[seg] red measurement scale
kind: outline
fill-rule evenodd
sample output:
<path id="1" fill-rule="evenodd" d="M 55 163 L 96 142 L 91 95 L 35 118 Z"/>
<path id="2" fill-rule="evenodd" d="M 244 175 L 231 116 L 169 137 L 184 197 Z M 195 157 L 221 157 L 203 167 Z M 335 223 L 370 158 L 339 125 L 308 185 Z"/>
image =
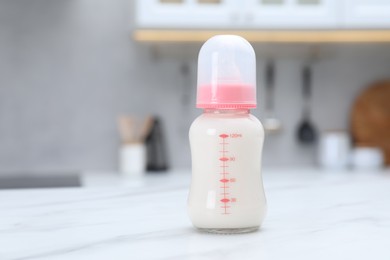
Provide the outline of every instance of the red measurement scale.
<path id="1" fill-rule="evenodd" d="M 220 168 L 221 166 L 221 174 L 222 178 L 219 180 L 221 184 L 220 188 L 221 190 L 221 196 L 222 194 L 220 201 L 222 204 L 221 208 L 222 210 L 222 214 L 230 214 L 229 209 L 230 207 L 231 197 L 229 193 L 229 185 L 230 181 L 227 177 L 228 173 L 227 169 L 228 167 L 229 157 L 227 156 L 228 152 L 227 147 L 226 147 L 229 143 L 227 142 L 228 134 L 222 134 L 218 136 L 221 138 L 220 147 L 221 145 L 221 151 L 220 149 L 221 157 L 220 156 L 219 160 L 221 163 Z"/>

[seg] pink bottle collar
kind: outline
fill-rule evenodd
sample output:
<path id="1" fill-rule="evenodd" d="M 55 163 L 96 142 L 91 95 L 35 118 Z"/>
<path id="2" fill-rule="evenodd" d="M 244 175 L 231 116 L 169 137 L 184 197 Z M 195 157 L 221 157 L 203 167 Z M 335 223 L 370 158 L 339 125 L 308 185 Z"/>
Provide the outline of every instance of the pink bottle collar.
<path id="1" fill-rule="evenodd" d="M 254 86 L 242 84 L 227 84 L 223 85 L 219 84 L 220 85 L 206 85 L 198 86 L 197 97 L 197 108 L 219 108 L 223 109 L 252 108 L 256 108 L 256 90 Z"/>

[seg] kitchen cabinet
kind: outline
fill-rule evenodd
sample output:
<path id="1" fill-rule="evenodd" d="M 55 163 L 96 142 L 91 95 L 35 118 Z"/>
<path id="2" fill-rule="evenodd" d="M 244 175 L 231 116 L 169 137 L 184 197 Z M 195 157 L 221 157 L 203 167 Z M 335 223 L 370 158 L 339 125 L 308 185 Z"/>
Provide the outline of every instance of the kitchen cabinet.
<path id="1" fill-rule="evenodd" d="M 343 23 L 346 28 L 390 28 L 390 0 L 345 0 L 344 17 L 344 21 Z"/>
<path id="2" fill-rule="evenodd" d="M 386 0 L 243 0 L 239 1 L 235 0 L 136 0 L 136 22 L 138 28 L 171 29 L 211 29 L 282 29 L 362 29 L 366 28 L 379 29 L 390 28 L 390 1 Z"/>
<path id="3" fill-rule="evenodd" d="M 138 27 L 145 28 L 189 28 L 193 29 L 206 28 L 216 28 L 220 29 L 239 28 L 319 28 L 333 28 L 339 26 L 338 5 L 339 1 L 333 0 L 243 0 L 239 1 L 233 0 L 138 0 L 136 8 L 136 18 Z"/>
<path id="4" fill-rule="evenodd" d="M 235 34 L 240 35 L 253 42 L 300 43 L 390 43 L 390 0 L 239 0 L 136 0 L 136 29 L 133 36 L 136 41 L 155 42 L 202 42 L 216 34 Z"/>
<path id="5" fill-rule="evenodd" d="M 304 29 L 327 28 L 341 27 L 338 6 L 336 0 L 247 0 L 245 15 L 247 22 L 244 27 L 256 29 L 258 28 L 263 29 L 271 28 L 284 29 Z"/>
<path id="6" fill-rule="evenodd" d="M 238 17 L 235 16 L 234 7 L 239 4 L 239 1 L 231 0 L 149 0 L 141 0 L 136 2 L 136 16 L 137 26 L 143 28 L 188 28 L 218 28 L 233 27 L 237 26 Z"/>

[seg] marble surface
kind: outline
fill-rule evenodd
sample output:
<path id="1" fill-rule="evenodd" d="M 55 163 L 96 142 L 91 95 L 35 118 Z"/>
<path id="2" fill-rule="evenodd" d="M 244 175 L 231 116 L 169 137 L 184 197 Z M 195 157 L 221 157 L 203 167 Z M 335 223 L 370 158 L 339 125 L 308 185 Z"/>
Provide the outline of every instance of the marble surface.
<path id="1" fill-rule="evenodd" d="M 390 172 L 322 172 L 315 170 L 264 170 L 264 181 L 268 202 L 268 214 L 261 230 L 254 233 L 235 235 L 217 235 L 200 233 L 193 229 L 186 213 L 186 201 L 190 176 L 185 172 L 151 176 L 142 179 L 121 181 L 102 175 L 93 182 L 90 177 L 86 188 L 28 190 L 12 190 L 0 191 L 0 260 L 45 259 L 70 259 L 74 260 L 99 259 L 131 260 L 138 259 L 272 259 L 355 259 L 390 259 Z"/>

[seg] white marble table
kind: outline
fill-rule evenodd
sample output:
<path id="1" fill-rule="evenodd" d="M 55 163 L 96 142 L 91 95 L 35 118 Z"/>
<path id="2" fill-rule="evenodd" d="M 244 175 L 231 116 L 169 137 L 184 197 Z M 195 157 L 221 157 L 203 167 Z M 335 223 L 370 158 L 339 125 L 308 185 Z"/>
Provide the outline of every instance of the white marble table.
<path id="1" fill-rule="evenodd" d="M 152 177 L 136 182 L 128 182 L 124 185 L 113 184 L 82 188 L 62 189 L 0 191 L 0 260 L 33 259 L 69 259 L 73 260 L 102 259 L 128 260 L 147 259 L 244 259 L 297 259 L 301 260 L 338 259 L 390 259 L 390 172 L 374 173 L 326 173 L 313 170 L 269 170 L 265 170 L 264 177 L 269 207 L 267 217 L 260 232 L 237 235 L 217 235 L 200 233 L 193 229 L 186 213 L 186 199 L 188 190 L 189 174 L 181 173 Z"/>

